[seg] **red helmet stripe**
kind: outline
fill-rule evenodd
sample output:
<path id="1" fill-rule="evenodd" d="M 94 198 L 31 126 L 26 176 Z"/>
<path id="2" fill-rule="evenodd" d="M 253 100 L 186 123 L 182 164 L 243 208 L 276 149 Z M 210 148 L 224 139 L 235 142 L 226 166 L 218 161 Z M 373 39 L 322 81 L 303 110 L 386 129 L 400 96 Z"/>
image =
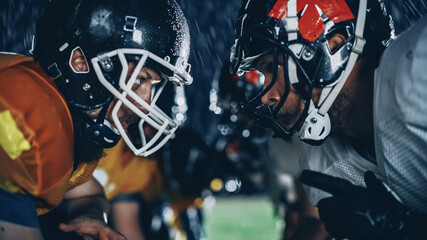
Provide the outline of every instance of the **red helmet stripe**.
<path id="1" fill-rule="evenodd" d="M 355 18 L 353 14 L 347 4 L 345 0 L 335 0 L 331 1 L 325 0 L 321 0 L 316 3 L 325 15 L 334 22 L 336 23 L 348 20 L 353 19 Z"/>
<path id="2" fill-rule="evenodd" d="M 299 12 L 306 8 L 298 23 L 299 32 L 300 32 L 303 38 L 309 41 L 314 41 L 321 35 L 324 30 L 324 24 L 321 19 L 318 9 L 326 15 L 331 20 L 336 23 L 348 20 L 355 18 L 353 14 L 345 1 L 346 0 L 301 0 L 297 2 L 297 11 Z M 268 16 L 278 19 L 284 19 L 287 15 L 287 4 L 288 0 L 278 0 L 270 12 Z"/>
<path id="3" fill-rule="evenodd" d="M 280 19 L 280 20 L 285 18 L 287 15 L 287 4 L 288 0 L 278 0 L 273 7 L 268 16 L 273 18 Z"/>

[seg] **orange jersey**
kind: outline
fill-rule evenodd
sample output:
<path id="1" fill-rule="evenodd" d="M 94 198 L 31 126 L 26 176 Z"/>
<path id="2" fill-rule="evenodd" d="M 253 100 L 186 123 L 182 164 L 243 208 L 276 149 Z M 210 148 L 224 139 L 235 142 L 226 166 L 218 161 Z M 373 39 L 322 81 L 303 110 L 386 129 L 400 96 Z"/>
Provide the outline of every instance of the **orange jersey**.
<path id="1" fill-rule="evenodd" d="M 37 210 L 39 214 L 45 213 L 60 203 L 65 193 L 72 188 L 89 180 L 97 163 L 89 164 L 80 164 L 77 169 L 73 172 L 74 143 L 73 128 L 71 116 L 65 100 L 56 88 L 51 77 L 47 76 L 41 66 L 31 58 L 20 55 L 0 54 L 0 187 L 13 193 L 30 194 L 36 199 Z"/>

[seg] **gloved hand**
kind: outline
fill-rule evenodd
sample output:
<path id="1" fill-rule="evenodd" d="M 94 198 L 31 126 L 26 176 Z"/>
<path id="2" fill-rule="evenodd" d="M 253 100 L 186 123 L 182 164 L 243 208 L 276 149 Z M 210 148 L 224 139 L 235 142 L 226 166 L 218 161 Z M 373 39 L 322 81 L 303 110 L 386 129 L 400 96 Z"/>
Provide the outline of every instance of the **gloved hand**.
<path id="1" fill-rule="evenodd" d="M 399 202 L 394 197 L 376 177 L 373 173 L 369 171 L 365 173 L 365 181 L 367 188 L 354 185 L 346 180 L 321 173 L 308 170 L 304 170 L 299 179 L 303 183 L 325 191 L 330 193 L 334 196 L 323 199 L 317 205 L 320 217 L 324 223 L 326 230 L 336 238 L 363 239 L 419 239 L 420 222 L 425 226 L 427 221 L 425 215 L 412 213 Z"/>

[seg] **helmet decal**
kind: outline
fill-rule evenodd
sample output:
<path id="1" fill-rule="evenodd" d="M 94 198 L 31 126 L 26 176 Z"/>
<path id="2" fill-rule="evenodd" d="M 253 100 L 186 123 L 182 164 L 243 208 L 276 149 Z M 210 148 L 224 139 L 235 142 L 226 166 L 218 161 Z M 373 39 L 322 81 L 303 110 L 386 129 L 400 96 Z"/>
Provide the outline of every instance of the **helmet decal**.
<path id="1" fill-rule="evenodd" d="M 273 7 L 268 16 L 274 18 L 282 20 L 283 19 L 287 16 L 287 6 L 288 0 L 278 0 Z"/>
<path id="2" fill-rule="evenodd" d="M 301 14 L 299 21 L 299 31 L 303 38 L 312 42 L 316 40 L 323 32 L 325 27 L 322 18 L 322 14 L 326 15 L 329 19 L 336 23 L 348 20 L 355 18 L 345 0 L 319 0 L 315 1 L 305 0 L 297 1 L 297 12 Z M 276 19 L 283 20 L 287 17 L 287 10 L 288 0 L 278 0 L 270 12 L 268 16 Z"/>

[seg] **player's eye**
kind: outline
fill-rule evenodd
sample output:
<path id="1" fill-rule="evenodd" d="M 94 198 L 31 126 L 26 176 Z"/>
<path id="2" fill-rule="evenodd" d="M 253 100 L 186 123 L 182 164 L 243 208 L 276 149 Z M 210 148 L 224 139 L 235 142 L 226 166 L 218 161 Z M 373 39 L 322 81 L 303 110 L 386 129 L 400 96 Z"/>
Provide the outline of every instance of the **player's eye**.
<path id="1" fill-rule="evenodd" d="M 144 77 L 138 77 L 140 78 L 136 78 L 135 82 L 136 84 L 140 84 L 147 79 L 143 78 Z"/>

